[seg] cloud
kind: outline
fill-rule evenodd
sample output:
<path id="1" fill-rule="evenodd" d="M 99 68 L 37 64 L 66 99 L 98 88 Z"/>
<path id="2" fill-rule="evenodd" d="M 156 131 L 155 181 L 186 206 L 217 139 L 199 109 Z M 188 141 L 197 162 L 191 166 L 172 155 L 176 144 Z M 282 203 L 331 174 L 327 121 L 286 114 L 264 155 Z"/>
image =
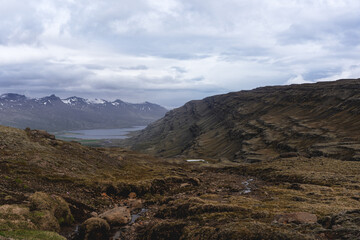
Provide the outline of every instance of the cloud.
<path id="1" fill-rule="evenodd" d="M 360 74 L 358 59 L 360 31 L 360 2 L 356 0 L 332 1 L 256 0 L 252 1 L 238 0 L 210 1 L 190 0 L 143 0 L 121 1 L 31 0 L 24 2 L 2 0 L 0 6 L 0 84 L 2 91 L 25 92 L 36 95 L 46 95 L 53 93 L 66 96 L 77 95 L 85 97 L 118 98 L 128 101 L 152 101 L 171 106 L 180 105 L 194 98 L 198 99 L 210 95 L 274 84 L 286 84 L 334 80 L 341 78 L 358 78 Z"/>
<path id="2" fill-rule="evenodd" d="M 143 65 L 136 65 L 138 66 L 123 67 L 119 67 L 119 69 L 124 70 L 147 70 L 148 68 L 147 66 Z"/>

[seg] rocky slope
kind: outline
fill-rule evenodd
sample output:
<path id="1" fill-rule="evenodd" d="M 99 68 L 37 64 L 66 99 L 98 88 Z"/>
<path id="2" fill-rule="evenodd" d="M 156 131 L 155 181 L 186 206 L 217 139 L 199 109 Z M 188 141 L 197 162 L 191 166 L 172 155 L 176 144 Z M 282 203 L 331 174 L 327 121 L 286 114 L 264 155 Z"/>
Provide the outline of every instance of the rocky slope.
<path id="1" fill-rule="evenodd" d="M 15 127 L 22 128 L 31 127 L 29 128 L 43 129 L 49 131 L 71 130 L 105 128 L 119 128 L 140 125 L 146 125 L 164 116 L 167 110 L 161 106 L 147 102 L 139 104 L 134 104 L 128 103 L 118 100 L 111 102 L 99 99 L 92 101 L 77 97 L 72 97 L 65 99 L 61 99 L 54 95 L 49 96 L 38 99 L 31 99 L 23 95 L 8 93 L 0 96 L 0 124 Z"/>
<path id="2" fill-rule="evenodd" d="M 326 156 L 343 160 L 360 161 L 360 79 L 286 86 L 263 87 L 248 91 L 235 92 L 206 98 L 199 101 L 190 101 L 182 107 L 168 112 L 164 118 L 150 125 L 137 136 L 126 142 L 135 149 L 163 156 L 186 155 L 196 157 L 223 157 L 240 162 L 255 162 L 272 159 L 279 156 L 289 155 L 316 156 Z"/>

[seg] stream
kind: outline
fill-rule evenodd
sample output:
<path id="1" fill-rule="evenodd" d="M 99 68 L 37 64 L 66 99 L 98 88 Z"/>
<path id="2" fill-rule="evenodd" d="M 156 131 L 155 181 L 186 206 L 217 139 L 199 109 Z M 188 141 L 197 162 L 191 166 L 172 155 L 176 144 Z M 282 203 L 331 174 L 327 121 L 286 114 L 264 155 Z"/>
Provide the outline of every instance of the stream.
<path id="1" fill-rule="evenodd" d="M 126 225 L 119 228 L 113 229 L 111 231 L 110 236 L 111 236 L 109 240 L 119 240 L 123 239 L 123 234 L 128 226 L 130 226 L 136 222 L 138 218 L 139 218 L 145 213 L 148 211 L 146 208 L 142 208 L 139 212 L 132 214 L 131 215 L 131 221 Z M 80 228 L 81 224 L 76 224 L 76 225 L 67 231 L 66 229 L 65 232 L 63 235 L 65 235 L 68 240 L 79 240 L 80 236 L 79 237 L 80 232 Z"/>
<path id="2" fill-rule="evenodd" d="M 147 209 L 143 208 L 142 207 L 141 211 L 136 214 L 131 214 L 131 219 L 130 223 L 129 223 L 125 226 L 121 227 L 121 228 L 116 230 L 116 231 L 110 239 L 111 240 L 119 240 L 123 239 L 122 236 L 127 226 L 134 224 L 138 218 L 142 216 L 142 215 L 148 211 Z"/>

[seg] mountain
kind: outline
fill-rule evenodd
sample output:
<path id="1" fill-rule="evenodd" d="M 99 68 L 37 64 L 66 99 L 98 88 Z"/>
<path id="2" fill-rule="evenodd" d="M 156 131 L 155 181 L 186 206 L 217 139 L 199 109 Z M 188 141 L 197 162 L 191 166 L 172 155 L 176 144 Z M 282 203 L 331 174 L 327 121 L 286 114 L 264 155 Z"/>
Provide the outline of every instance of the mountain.
<path id="1" fill-rule="evenodd" d="M 165 156 L 185 155 L 195 157 L 225 157 L 234 161 L 257 162 L 288 154 L 296 156 L 329 156 L 343 160 L 360 160 L 360 79 L 349 79 L 330 82 L 321 82 L 314 84 L 263 87 L 248 91 L 233 92 L 227 94 L 209 97 L 198 101 L 191 101 L 179 108 L 168 112 L 165 117 L 151 124 L 138 135 L 126 142 L 134 149 Z"/>
<path id="2" fill-rule="evenodd" d="M 145 125 L 162 117 L 168 111 L 164 108 L 155 104 L 147 102 L 139 104 L 126 103 L 120 100 L 110 101 L 96 99 L 92 101 L 82 98 L 76 96 L 62 99 L 54 95 L 36 99 L 13 93 L 8 93 L 0 96 L 0 124 L 20 128 L 25 128 L 27 127 L 51 131 L 84 129 L 107 128 L 118 128 L 139 125 Z"/>

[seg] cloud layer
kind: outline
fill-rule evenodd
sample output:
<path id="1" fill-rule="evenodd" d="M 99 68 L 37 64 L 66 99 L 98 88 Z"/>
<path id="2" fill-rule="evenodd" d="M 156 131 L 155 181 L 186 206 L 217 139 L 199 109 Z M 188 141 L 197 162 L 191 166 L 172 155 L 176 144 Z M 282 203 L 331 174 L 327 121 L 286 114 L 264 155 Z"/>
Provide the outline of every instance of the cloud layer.
<path id="1" fill-rule="evenodd" d="M 119 98 L 131 102 L 152 101 L 170 107 L 179 106 L 192 99 L 198 99 L 210 95 L 267 85 L 335 80 L 339 78 L 358 78 L 360 74 L 358 55 L 360 48 L 360 2 L 356 0 L 333 1 L 259 0 L 250 1 L 240 0 L 209 1 L 191 0 L 137 0 L 125 1 L 109 0 L 105 1 L 63 0 L 30 0 L 25 2 L 0 0 L 0 86 L 3 92 L 13 91 L 33 96 L 39 96 L 53 93 L 65 97 L 72 95 L 112 99 Z"/>

